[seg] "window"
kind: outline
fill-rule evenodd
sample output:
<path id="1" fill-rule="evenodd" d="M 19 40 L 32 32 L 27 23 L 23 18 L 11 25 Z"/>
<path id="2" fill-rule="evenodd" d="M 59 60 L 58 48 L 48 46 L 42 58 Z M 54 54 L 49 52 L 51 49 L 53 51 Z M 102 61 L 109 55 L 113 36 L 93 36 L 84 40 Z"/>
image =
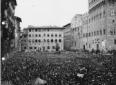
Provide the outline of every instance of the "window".
<path id="1" fill-rule="evenodd" d="M 37 34 L 35 34 L 35 37 L 37 37 Z"/>
<path id="2" fill-rule="evenodd" d="M 23 48 L 26 49 L 26 47 Z"/>
<path id="3" fill-rule="evenodd" d="M 41 37 L 40 33 L 39 36 L 40 37 Z"/>
<path id="4" fill-rule="evenodd" d="M 116 20 L 112 20 L 112 23 L 116 22 L 114 21 Z"/>
<path id="5" fill-rule="evenodd" d="M 31 40 L 29 40 L 29 43 L 31 43 Z"/>
<path id="6" fill-rule="evenodd" d="M 50 46 L 48 46 L 47 49 L 50 49 Z"/>
<path id="7" fill-rule="evenodd" d="M 47 39 L 47 42 L 49 42 L 49 39 Z"/>
<path id="8" fill-rule="evenodd" d="M 75 41 L 75 45 L 76 47 L 76 43 Z"/>
<path id="9" fill-rule="evenodd" d="M 26 36 L 28 35 L 24 35 L 24 38 L 28 37 Z"/>
<path id="10" fill-rule="evenodd" d="M 106 34 L 106 30 L 104 28 L 103 30 L 103 34 L 105 35 Z"/>
<path id="11" fill-rule="evenodd" d="M 31 37 L 31 34 L 29 34 L 29 37 Z"/>
<path id="12" fill-rule="evenodd" d="M 37 29 L 35 29 L 35 32 L 37 32 Z"/>
<path id="13" fill-rule="evenodd" d="M 45 42 L 46 42 L 45 38 L 44 41 Z"/>
<path id="14" fill-rule="evenodd" d="M 57 34 L 55 34 L 55 37 L 57 37 Z"/>
<path id="15" fill-rule="evenodd" d="M 102 30 L 100 30 L 100 35 L 102 35 Z"/>
<path id="16" fill-rule="evenodd" d="M 32 49 L 32 47 L 29 47 L 29 49 Z"/>
<path id="17" fill-rule="evenodd" d="M 96 31 L 94 31 L 94 36 L 96 36 Z"/>
<path id="18" fill-rule="evenodd" d="M 111 10 L 111 16 L 114 16 L 115 15 L 115 11 L 113 10 Z"/>
<path id="19" fill-rule="evenodd" d="M 105 16 L 105 11 L 103 11 L 103 15 Z"/>
<path id="20" fill-rule="evenodd" d="M 61 34 L 59 34 L 59 37 L 61 37 Z"/>
<path id="21" fill-rule="evenodd" d="M 102 18 L 102 14 L 100 12 L 99 17 L 100 15 L 100 20 Z"/>
<path id="22" fill-rule="evenodd" d="M 93 37 L 93 33 L 92 31 L 92 35 Z"/>
<path id="23" fill-rule="evenodd" d="M 34 49 L 37 49 L 37 47 L 34 47 Z"/>
<path id="24" fill-rule="evenodd" d="M 116 46 L 116 39 L 114 39 L 114 43 Z"/>
<path id="25" fill-rule="evenodd" d="M 29 29 L 29 32 L 31 32 L 31 29 Z"/>
<path id="26" fill-rule="evenodd" d="M 40 38 L 38 41 L 39 42 L 41 42 Z"/>
<path id="27" fill-rule="evenodd" d="M 37 44 L 37 39 L 35 41 Z"/>
<path id="28" fill-rule="evenodd" d="M 51 34 L 51 37 L 53 37 L 53 34 Z"/>
<path id="29" fill-rule="evenodd" d="M 91 36 L 89 32 L 89 38 Z"/>
<path id="30" fill-rule="evenodd" d="M 49 34 L 46 35 L 49 37 Z"/>
<path id="31" fill-rule="evenodd" d="M 86 32 L 86 36 L 87 38 L 87 34 Z"/>
<path id="32" fill-rule="evenodd" d="M 61 42 L 61 39 L 59 39 L 59 42 Z"/>
<path id="33" fill-rule="evenodd" d="M 116 34 L 116 30 L 114 28 L 114 36 Z"/>
<path id="34" fill-rule="evenodd" d="M 53 39 L 51 39 L 51 42 L 53 42 Z"/>
<path id="35" fill-rule="evenodd" d="M 99 35 L 99 31 L 97 31 L 97 35 Z"/>
<path id="36" fill-rule="evenodd" d="M 57 39 L 55 39 L 55 42 L 57 42 Z"/>
<path id="37" fill-rule="evenodd" d="M 55 49 L 55 46 L 52 46 L 53 49 Z"/>

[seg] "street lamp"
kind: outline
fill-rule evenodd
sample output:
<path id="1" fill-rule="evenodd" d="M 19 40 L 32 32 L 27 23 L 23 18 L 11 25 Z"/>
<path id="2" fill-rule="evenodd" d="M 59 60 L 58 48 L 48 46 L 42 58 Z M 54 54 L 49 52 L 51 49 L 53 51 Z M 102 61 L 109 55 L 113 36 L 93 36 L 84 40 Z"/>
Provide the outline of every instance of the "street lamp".
<path id="1" fill-rule="evenodd" d="M 5 25 L 5 21 L 2 21 L 2 25 Z"/>
<path id="2" fill-rule="evenodd" d="M 5 61 L 5 57 L 2 57 L 2 61 Z"/>

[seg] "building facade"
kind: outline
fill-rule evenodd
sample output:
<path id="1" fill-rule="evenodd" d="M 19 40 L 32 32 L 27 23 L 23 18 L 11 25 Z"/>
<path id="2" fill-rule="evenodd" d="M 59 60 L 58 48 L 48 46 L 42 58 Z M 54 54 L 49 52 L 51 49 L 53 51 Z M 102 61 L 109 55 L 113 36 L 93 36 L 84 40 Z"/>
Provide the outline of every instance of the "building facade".
<path id="1" fill-rule="evenodd" d="M 28 32 L 25 28 L 23 31 L 24 32 L 19 33 L 21 34 L 20 37 L 18 45 L 19 45 L 18 48 L 19 51 L 26 51 L 26 49 L 28 46 Z"/>
<path id="2" fill-rule="evenodd" d="M 10 52 L 15 46 L 13 44 L 14 38 L 15 40 L 15 31 L 14 33 L 15 27 L 15 15 L 14 17 L 15 12 L 15 8 L 17 4 L 16 0 L 1 0 L 1 56 L 5 56 L 3 55 L 6 54 Z"/>
<path id="3" fill-rule="evenodd" d="M 97 50 L 106 51 L 116 49 L 116 1 L 114 0 L 89 0 L 89 10 L 88 25 L 87 32 L 83 34 L 85 39 L 86 37 L 87 39 L 87 40 L 84 45 L 86 45 L 88 50 Z"/>
<path id="4" fill-rule="evenodd" d="M 90 14 L 86 13 L 82 15 L 84 16 L 83 17 L 82 30 L 82 41 L 81 45 L 82 43 L 82 48 L 83 50 L 87 50 L 88 48 L 87 41 L 88 43 L 88 37 L 86 37 L 88 32 L 88 19 L 89 15 Z"/>
<path id="5" fill-rule="evenodd" d="M 29 27 L 24 30 L 27 30 L 28 34 L 28 41 L 27 39 L 28 46 L 24 47 L 24 49 L 31 51 L 50 51 L 48 52 L 56 51 L 56 44 L 59 45 L 60 51 L 64 49 L 63 47 L 64 41 L 63 36 L 64 38 L 63 33 L 63 29 L 65 28 L 59 27 Z"/>
<path id="6" fill-rule="evenodd" d="M 19 44 L 20 35 L 21 31 L 20 22 L 22 22 L 21 18 L 16 16 L 15 17 L 15 47 L 17 51 L 19 47 L 19 46 L 20 42 Z"/>
<path id="7" fill-rule="evenodd" d="M 66 24 L 64 27 L 63 25 L 64 29 L 63 31 L 64 33 L 64 50 L 71 50 L 72 45 L 73 41 L 72 43 L 73 39 L 72 41 L 73 37 L 71 33 L 71 23 Z"/>
<path id="8" fill-rule="evenodd" d="M 82 41 L 82 27 L 83 19 L 81 14 L 77 14 L 72 18 L 71 25 L 71 32 L 73 33 L 71 33 L 73 37 L 73 44 L 71 48 L 72 49 L 73 49 L 77 50 L 82 48 L 82 43 L 81 45 Z"/>

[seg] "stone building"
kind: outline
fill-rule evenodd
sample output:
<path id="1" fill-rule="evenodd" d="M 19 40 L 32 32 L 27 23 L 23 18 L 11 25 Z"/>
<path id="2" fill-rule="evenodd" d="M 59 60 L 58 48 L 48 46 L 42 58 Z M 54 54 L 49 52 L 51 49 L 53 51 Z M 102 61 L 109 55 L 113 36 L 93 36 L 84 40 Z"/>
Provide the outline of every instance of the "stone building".
<path id="1" fill-rule="evenodd" d="M 82 27 L 83 19 L 81 14 L 77 14 L 72 18 L 71 23 L 71 30 L 73 38 L 72 42 L 73 40 L 73 44 L 71 48 L 72 49 L 77 50 L 82 48 L 82 43 L 81 45 L 82 39 Z"/>
<path id="2" fill-rule="evenodd" d="M 86 37 L 86 33 L 88 33 L 88 19 L 89 15 L 90 14 L 87 13 L 83 14 L 83 18 L 82 29 L 82 41 L 81 45 L 82 43 L 82 48 L 83 50 L 87 50 L 88 48 L 87 44 L 88 40 L 88 37 Z"/>
<path id="3" fill-rule="evenodd" d="M 28 46 L 24 47 L 24 49 L 31 51 L 50 51 L 48 52 L 56 51 L 56 44 L 58 44 L 60 48 L 60 50 L 63 50 L 64 48 L 63 49 L 64 45 L 63 47 L 64 41 L 63 36 L 64 38 L 63 33 L 63 29 L 65 28 L 59 27 L 51 27 L 53 26 L 46 27 L 42 26 L 44 27 L 29 27 L 24 29 L 27 30 L 28 36 L 27 35 L 28 41 L 27 39 Z"/>
<path id="4" fill-rule="evenodd" d="M 27 30 L 24 29 L 23 32 L 20 33 L 20 37 L 18 45 L 20 45 L 18 47 L 18 51 L 26 51 L 26 49 L 28 46 L 28 34 Z"/>
<path id="5" fill-rule="evenodd" d="M 3 55 L 6 54 L 10 52 L 14 47 L 13 42 L 15 38 L 15 31 L 14 33 L 15 27 L 15 15 L 14 17 L 15 12 L 15 8 L 17 4 L 16 0 L 1 0 L 1 56 L 5 56 Z"/>
<path id="6" fill-rule="evenodd" d="M 72 41 L 73 37 L 71 33 L 71 23 L 69 23 L 63 26 L 64 28 L 63 33 L 64 31 L 64 50 L 71 50 L 72 45 Z"/>
<path id="7" fill-rule="evenodd" d="M 16 16 L 15 17 L 15 47 L 17 51 L 19 47 L 19 43 L 20 35 L 21 31 L 20 22 L 22 22 L 21 18 Z"/>
<path id="8" fill-rule="evenodd" d="M 91 51 L 92 49 L 97 50 L 106 51 L 116 49 L 116 1 L 114 0 L 89 0 L 89 10 L 88 25 L 88 29 L 87 33 L 85 33 L 83 34 L 85 38 L 87 38 L 88 39 L 86 43 L 87 47 L 87 49 Z"/>

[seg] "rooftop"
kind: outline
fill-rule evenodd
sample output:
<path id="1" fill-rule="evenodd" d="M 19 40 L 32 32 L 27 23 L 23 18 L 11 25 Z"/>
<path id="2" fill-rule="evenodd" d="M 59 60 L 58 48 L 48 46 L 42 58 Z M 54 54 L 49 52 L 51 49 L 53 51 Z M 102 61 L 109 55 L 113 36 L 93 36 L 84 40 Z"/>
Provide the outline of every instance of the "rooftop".
<path id="1" fill-rule="evenodd" d="M 39 26 L 41 27 L 33 26 L 29 26 L 26 28 L 24 28 L 24 30 L 27 29 L 64 29 L 64 27 L 52 26 Z"/>

